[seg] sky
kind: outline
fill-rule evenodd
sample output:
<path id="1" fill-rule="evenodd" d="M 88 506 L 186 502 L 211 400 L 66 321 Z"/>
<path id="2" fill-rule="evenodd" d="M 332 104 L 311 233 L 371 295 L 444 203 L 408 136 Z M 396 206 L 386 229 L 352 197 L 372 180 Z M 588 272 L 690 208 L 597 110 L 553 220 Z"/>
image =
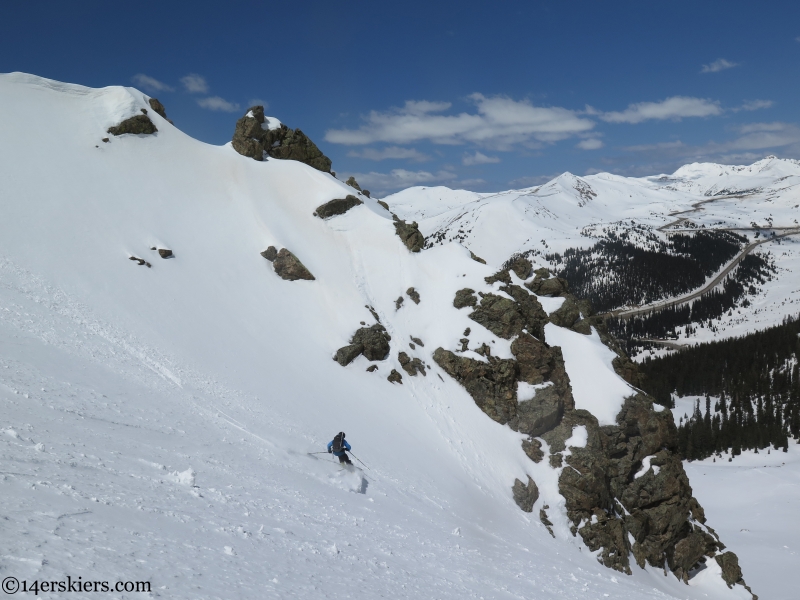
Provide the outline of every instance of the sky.
<path id="1" fill-rule="evenodd" d="M 747 165 L 769 154 L 800 160 L 800 3 L 738 1 L 495 1 L 317 2 L 267 2 L 251 0 L 172 2 L 148 5 L 85 0 L 79 3 L 52 1 L 3 3 L 0 7 L 0 72 L 20 71 L 92 87 L 130 85 L 160 99 L 177 127 L 201 141 L 221 146 L 231 140 L 236 121 L 254 103 L 292 128 L 300 128 L 329 156 L 340 179 L 351 175 L 378 196 L 414 185 L 439 185 L 485 192 L 538 185 L 565 171 L 583 175 L 606 171 L 630 177 L 670 173 L 685 163 L 704 161 Z"/>

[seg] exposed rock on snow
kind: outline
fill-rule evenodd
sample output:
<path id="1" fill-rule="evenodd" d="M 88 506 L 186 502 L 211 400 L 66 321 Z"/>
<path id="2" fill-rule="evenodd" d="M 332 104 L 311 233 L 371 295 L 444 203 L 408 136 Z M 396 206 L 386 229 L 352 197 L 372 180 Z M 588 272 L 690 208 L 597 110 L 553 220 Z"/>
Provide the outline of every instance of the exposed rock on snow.
<path id="1" fill-rule="evenodd" d="M 151 266 L 151 264 L 143 259 L 135 256 L 131 256 L 130 255 L 129 260 L 134 261 L 140 266 L 147 266 L 149 269 Z"/>
<path id="2" fill-rule="evenodd" d="M 107 132 L 115 136 L 126 134 L 155 134 L 158 130 L 146 114 L 140 114 L 124 120 L 117 125 L 108 128 Z"/>
<path id="3" fill-rule="evenodd" d="M 158 253 L 162 259 L 165 259 L 174 257 L 173 251 L 169 249 L 159 248 Z"/>
<path id="4" fill-rule="evenodd" d="M 394 223 L 395 229 L 397 234 L 406 246 L 411 252 L 420 252 L 424 245 L 425 239 L 420 231 L 416 222 L 408 223 L 397 218 Z"/>
<path id="5" fill-rule="evenodd" d="M 297 280 L 316 280 L 310 272 L 295 255 L 285 248 L 281 248 L 273 262 L 273 266 L 276 273 L 283 279 L 292 281 Z"/>
<path id="6" fill-rule="evenodd" d="M 278 252 L 275 246 L 269 246 L 268 248 L 260 253 L 264 258 L 271 262 L 273 262 L 277 257 Z"/>
<path id="7" fill-rule="evenodd" d="M 416 291 L 414 287 L 409 287 L 406 291 L 406 293 L 409 297 L 415 304 L 419 304 L 420 302 L 420 296 L 418 292 Z"/>
<path id="8" fill-rule="evenodd" d="M 363 202 L 354 195 L 348 195 L 343 199 L 334 199 L 316 208 L 315 215 L 323 219 L 326 219 L 338 215 L 344 214 L 353 207 L 363 204 Z"/>
<path id="9" fill-rule="evenodd" d="M 468 288 L 467 287 L 456 292 L 453 304 L 454 308 L 460 309 L 469 306 L 475 307 L 479 301 L 475 295 L 475 290 Z"/>
<path id="10" fill-rule="evenodd" d="M 381 324 L 377 323 L 369 327 L 365 327 L 358 329 L 352 337 L 349 345 L 341 348 L 337 351 L 335 359 L 340 365 L 345 366 L 354 360 L 358 355 L 363 354 L 369 361 L 377 361 L 384 360 L 388 355 L 390 351 L 389 341 L 392 339 Z"/>
<path id="11" fill-rule="evenodd" d="M 486 264 L 486 261 L 482 258 L 478 256 L 471 251 L 470 250 L 470 255 L 471 259 L 482 264 Z"/>
<path id="12" fill-rule="evenodd" d="M 518 506 L 525 512 L 532 513 L 533 506 L 539 497 L 539 490 L 537 486 L 529 475 L 527 485 L 520 480 L 516 478 L 512 490 L 513 497 Z"/>
<path id="13" fill-rule="evenodd" d="M 361 188 L 354 177 L 355 176 L 350 176 L 346 182 L 346 186 L 347 185 L 359 191 L 359 192 L 363 192 Z"/>
<path id="14" fill-rule="evenodd" d="M 390 374 L 387 378 L 388 381 L 394 383 L 398 383 L 402 384 L 402 377 L 400 373 L 395 369 L 392 369 L 391 373 Z"/>
<path id="15" fill-rule="evenodd" d="M 259 161 L 264 160 L 265 154 L 274 158 L 295 160 L 309 165 L 318 170 L 325 172 L 330 172 L 332 163 L 306 135 L 299 129 L 293 130 L 282 124 L 271 129 L 271 123 L 265 119 L 263 106 L 254 106 L 249 109 L 247 114 L 238 120 L 236 126 L 232 141 L 233 148 L 239 153 Z"/>
<path id="16" fill-rule="evenodd" d="M 166 120 L 171 124 L 173 123 L 167 116 L 164 105 L 156 98 L 149 98 L 148 102 L 152 109 L 159 115 Z"/>
<path id="17" fill-rule="evenodd" d="M 398 361 L 400 362 L 402 369 L 411 376 L 416 376 L 419 371 L 424 376 L 426 376 L 425 365 L 418 357 L 411 358 L 404 352 L 400 352 L 398 355 Z"/>
<path id="18" fill-rule="evenodd" d="M 523 441 L 522 446 L 524 453 L 535 463 L 539 463 L 544 458 L 544 454 L 541 448 L 541 441 L 532 437 Z"/>

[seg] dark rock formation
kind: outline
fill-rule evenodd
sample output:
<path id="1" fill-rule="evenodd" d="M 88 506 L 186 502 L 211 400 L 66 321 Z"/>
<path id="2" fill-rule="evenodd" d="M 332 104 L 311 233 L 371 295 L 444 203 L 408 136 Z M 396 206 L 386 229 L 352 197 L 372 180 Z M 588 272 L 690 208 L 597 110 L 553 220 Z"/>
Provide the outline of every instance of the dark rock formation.
<path id="1" fill-rule="evenodd" d="M 295 255 L 285 248 L 281 248 L 273 262 L 273 266 L 276 273 L 283 279 L 292 281 L 297 280 L 314 280 L 314 277 Z"/>
<path id="2" fill-rule="evenodd" d="M 148 102 L 152 109 L 169 123 L 173 125 L 173 121 L 168 118 L 164 106 L 158 99 L 154 98 L 150 98 Z"/>
<path id="3" fill-rule="evenodd" d="M 359 191 L 359 192 L 363 192 L 361 188 L 355 179 L 354 176 L 350 176 L 346 182 L 344 183 L 349 186 Z"/>
<path id="4" fill-rule="evenodd" d="M 395 229 L 397 234 L 406 246 L 411 252 L 419 252 L 423 247 L 425 242 L 425 238 L 419 230 L 417 222 L 408 223 L 397 218 L 394 223 Z"/>
<path id="5" fill-rule="evenodd" d="M 368 372 L 373 372 L 377 370 L 379 366 L 375 365 L 371 365 L 365 370 Z"/>
<path id="6" fill-rule="evenodd" d="M 619 375 L 638 388 L 642 376 L 608 332 L 602 317 L 594 316 L 589 304 L 570 295 L 566 282 L 540 269 L 525 287 L 540 295 L 558 295 L 565 298 L 564 304 L 548 318 L 533 295 L 511 283 L 510 270 L 520 277 L 531 277 L 531 266 L 517 259 L 486 280 L 490 284 L 501 283 L 500 289 L 514 300 L 495 294 L 482 294 L 479 305 L 472 289 L 458 290 L 454 304 L 455 308 L 476 307 L 469 317 L 504 339 L 512 339 L 513 360 L 493 357 L 487 344 L 474 351 L 488 358 L 486 363 L 438 347 L 432 356 L 438 365 L 465 388 L 480 408 L 492 419 L 530 437 L 522 443 L 525 454 L 536 463 L 544 458 L 537 435 L 549 443 L 551 467 L 560 469 L 559 491 L 566 501 L 566 510 L 573 534 L 579 536 L 605 566 L 630 574 L 630 555 L 640 567 L 647 565 L 671 570 L 676 577 L 684 581 L 705 561 L 714 557 L 723 569 L 725 582 L 744 584 L 735 554 L 727 553 L 714 531 L 705 526 L 705 514 L 694 497 L 677 451 L 677 431 L 670 410 L 654 411 L 652 399 L 632 389 L 613 425 L 601 426 L 591 412 L 576 409 L 560 348 L 547 346 L 543 333 L 546 321 L 587 334 L 594 328 L 604 343 L 618 355 L 611 363 Z M 524 511 L 533 506 L 527 494 L 530 485 L 518 480 L 514 482 L 514 498 Z M 586 427 L 587 442 L 584 448 L 566 448 L 566 443 L 577 426 Z M 540 386 L 532 400 L 518 402 L 517 391 L 518 381 Z M 544 506 L 539 514 L 544 525 L 553 533 Z M 462 350 L 466 349 L 468 338 L 462 338 Z"/>
<path id="7" fill-rule="evenodd" d="M 398 355 L 398 361 L 400 362 L 402 369 L 411 376 L 416 376 L 418 372 L 425 376 L 426 376 L 425 365 L 420 359 L 415 357 L 412 359 L 404 352 L 400 352 Z"/>
<path id="8" fill-rule="evenodd" d="M 465 288 L 457 291 L 453 302 L 453 306 L 458 309 L 469 306 L 473 307 L 477 305 L 478 301 L 475 295 L 475 291 L 469 288 Z"/>
<path id="9" fill-rule="evenodd" d="M 400 373 L 395 369 L 392 369 L 391 373 L 390 374 L 387 378 L 388 381 L 394 383 L 398 383 L 402 384 L 402 377 Z"/>
<path id="10" fill-rule="evenodd" d="M 365 189 L 363 190 L 362 191 L 363 195 L 370 199 L 371 195 L 371 194 L 369 190 Z"/>
<path id="11" fill-rule="evenodd" d="M 137 262 L 138 266 L 146 266 L 151 269 L 151 264 L 143 259 L 140 258 L 135 256 L 131 256 L 130 255 L 129 260 Z"/>
<path id="12" fill-rule="evenodd" d="M 400 310 L 399 309 L 402 305 L 404 302 L 404 298 L 401 296 L 399 296 L 395 301 L 396 310 Z"/>
<path id="13" fill-rule="evenodd" d="M 333 216 L 344 214 L 353 207 L 363 204 L 363 202 L 355 196 L 351 195 L 347 195 L 345 199 L 334 199 L 320 206 L 316 210 L 315 215 L 323 219 L 329 218 Z"/>
<path id="14" fill-rule="evenodd" d="M 146 114 L 141 114 L 129 118 L 123 121 L 116 126 L 109 127 L 107 132 L 115 136 L 126 134 L 155 134 L 158 130 Z"/>
<path id="15" fill-rule="evenodd" d="M 511 259 L 504 265 L 504 269 L 513 271 L 520 279 L 525 280 L 529 278 L 533 269 L 532 263 L 525 257 L 518 256 Z"/>
<path id="16" fill-rule="evenodd" d="M 539 517 L 540 515 L 540 520 L 544 526 L 545 526 L 552 537 L 555 538 L 555 535 L 552 529 L 553 523 L 549 519 L 546 511 L 549 507 L 548 505 L 544 505 L 540 510 Z"/>
<path id="17" fill-rule="evenodd" d="M 407 289 L 406 293 L 409 297 L 415 304 L 419 304 L 420 302 L 420 296 L 418 292 L 416 291 L 414 287 L 411 287 Z"/>
<path id="18" fill-rule="evenodd" d="M 509 339 L 519 334 L 525 329 L 540 339 L 544 340 L 544 327 L 548 319 L 547 315 L 536 298 L 519 286 L 510 285 L 500 288 L 505 292 L 510 294 L 514 300 L 493 294 L 487 294 L 483 295 L 479 306 L 469 315 L 471 319 L 482 325 L 499 337 Z"/>
<path id="19" fill-rule="evenodd" d="M 174 257 L 173 251 L 169 249 L 158 248 L 158 253 L 162 259 L 166 259 Z"/>
<path id="20" fill-rule="evenodd" d="M 420 340 L 422 339 L 416 337 L 410 336 L 410 338 L 413 342 L 421 347 L 424 347 L 424 343 Z"/>
<path id="21" fill-rule="evenodd" d="M 293 130 L 284 125 L 272 130 L 263 128 L 265 121 L 263 106 L 254 106 L 241 118 L 237 122 L 232 142 L 233 148 L 239 153 L 259 161 L 263 160 L 265 154 L 273 158 L 297 160 L 324 172 L 331 172 L 331 160 L 325 156 L 313 142 L 299 129 Z"/>
<path id="22" fill-rule="evenodd" d="M 389 206 L 386 202 L 379 200 L 376 202 L 386 210 L 389 211 Z"/>
<path id="23" fill-rule="evenodd" d="M 273 262 L 277 258 L 278 250 L 273 246 L 269 246 L 268 248 L 260 253 L 264 258 L 271 262 Z"/>
<path id="24" fill-rule="evenodd" d="M 340 365 L 345 366 L 355 359 L 359 354 L 363 354 L 369 361 L 378 361 L 383 360 L 388 356 L 390 349 L 389 341 L 392 339 L 381 324 L 377 323 L 369 327 L 363 327 L 357 330 L 350 340 L 350 344 L 341 348 L 337 351 L 335 359 Z"/>
<path id="25" fill-rule="evenodd" d="M 525 512 L 532 512 L 533 506 L 539 497 L 539 491 L 534 481 L 528 475 L 528 481 L 527 485 L 520 480 L 516 478 L 512 490 L 513 497 L 518 506 Z"/>
<path id="26" fill-rule="evenodd" d="M 477 262 L 484 264 L 486 264 L 486 261 L 480 257 L 476 255 L 471 251 L 470 250 L 470 255 L 471 259 Z"/>

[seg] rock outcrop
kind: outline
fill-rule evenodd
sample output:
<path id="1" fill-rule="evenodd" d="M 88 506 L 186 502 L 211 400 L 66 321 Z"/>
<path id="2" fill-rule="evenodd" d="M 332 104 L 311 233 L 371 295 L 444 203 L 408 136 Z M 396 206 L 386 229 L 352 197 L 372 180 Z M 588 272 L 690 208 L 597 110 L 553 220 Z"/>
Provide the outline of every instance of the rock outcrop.
<path id="1" fill-rule="evenodd" d="M 148 102 L 153 111 L 160 115 L 164 119 L 171 124 L 175 124 L 167 116 L 164 105 L 156 98 L 150 98 Z"/>
<path id="2" fill-rule="evenodd" d="M 315 280 L 315 278 L 310 272 L 296 256 L 286 248 L 283 248 L 277 252 L 272 260 L 274 270 L 282 279 L 291 281 L 298 280 Z M 269 249 L 260 254 L 269 260 L 268 255 L 273 256 Z"/>
<path id="3" fill-rule="evenodd" d="M 323 204 L 317 208 L 314 214 L 320 218 L 325 219 L 346 213 L 350 209 L 364 203 L 360 199 L 353 195 L 348 195 L 343 199 L 335 199 Z"/>
<path id="4" fill-rule="evenodd" d="M 397 234 L 406 246 L 411 252 L 419 252 L 423 247 L 425 242 L 425 238 L 419 230 L 417 222 L 408 223 L 404 221 L 400 220 L 395 217 L 394 225 Z"/>
<path id="5" fill-rule="evenodd" d="M 357 330 L 353 335 L 350 341 L 350 344 L 339 349 L 336 354 L 335 359 L 341 366 L 346 366 L 359 355 L 363 354 L 369 361 L 380 361 L 385 359 L 388 355 L 390 351 L 390 343 L 391 337 L 379 322 L 369 327 L 364 327 Z"/>
<path id="6" fill-rule="evenodd" d="M 169 249 L 159 248 L 157 251 L 160 257 L 163 259 L 173 258 L 175 256 L 174 255 L 173 251 Z"/>
<path id="7" fill-rule="evenodd" d="M 594 327 L 603 342 L 618 355 L 611 364 L 619 375 L 636 387 L 641 380 L 638 370 L 608 332 L 602 317 L 594 316 L 590 304 L 571 295 L 565 281 L 540 268 L 524 287 L 538 295 L 553 295 L 565 298 L 562 306 L 548 317 L 534 295 L 512 282 L 511 271 L 522 280 L 532 277 L 532 265 L 522 256 L 505 263 L 504 269 L 485 280 L 489 284 L 500 284 L 499 289 L 513 299 L 493 293 L 479 293 L 480 301 L 471 288 L 457 291 L 453 306 L 473 309 L 469 317 L 499 337 L 511 340 L 512 360 L 493 357 L 486 343 L 474 351 L 486 357 L 486 363 L 439 347 L 432 356 L 437 364 L 464 387 L 478 406 L 492 419 L 530 437 L 522 443 L 524 453 L 537 464 L 545 458 L 540 438 L 548 443 L 550 467 L 559 470 L 559 491 L 566 501 L 566 511 L 573 535 L 578 535 L 605 566 L 630 574 L 632 560 L 641 567 L 648 565 L 670 571 L 685 582 L 705 561 L 713 558 L 719 563 L 727 585 L 744 584 L 735 554 L 726 551 L 715 532 L 705 525 L 705 514 L 693 495 L 677 449 L 677 430 L 670 410 L 655 410 L 652 399 L 632 389 L 613 425 L 601 426 L 591 412 L 576 409 L 560 348 L 547 345 L 543 329 L 547 321 L 588 335 Z M 531 512 L 539 493 L 531 478 L 527 483 L 516 479 L 511 492 L 520 509 Z M 565 447 L 576 427 L 585 427 L 588 437 L 584 447 Z M 533 399 L 518 402 L 517 391 L 520 381 L 536 387 Z M 543 507 L 539 516 L 552 535 L 552 526 Z M 461 352 L 466 350 L 469 340 L 463 337 Z"/>
<path id="8" fill-rule="evenodd" d="M 403 370 L 411 376 L 415 376 L 419 373 L 426 377 L 425 364 L 417 357 L 412 358 L 408 356 L 408 354 L 404 352 L 400 352 L 398 355 L 398 360 L 400 363 Z"/>
<path id="9" fill-rule="evenodd" d="M 107 132 L 115 136 L 127 134 L 155 134 L 158 130 L 146 114 L 140 114 L 124 120 L 117 125 L 108 128 Z"/>
<path id="10" fill-rule="evenodd" d="M 315 144 L 299 129 L 293 130 L 282 124 L 272 128 L 266 120 L 262 106 L 255 106 L 249 109 L 248 113 L 237 121 L 232 141 L 233 148 L 239 153 L 259 161 L 264 160 L 265 156 L 280 159 L 297 160 L 324 172 L 331 172 L 331 160 L 323 154 Z"/>

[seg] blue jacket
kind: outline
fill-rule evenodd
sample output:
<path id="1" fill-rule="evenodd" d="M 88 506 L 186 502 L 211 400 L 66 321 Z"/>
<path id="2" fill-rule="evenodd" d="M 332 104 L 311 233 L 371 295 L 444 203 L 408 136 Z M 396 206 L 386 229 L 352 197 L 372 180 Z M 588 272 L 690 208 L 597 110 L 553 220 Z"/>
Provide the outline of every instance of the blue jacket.
<path id="1" fill-rule="evenodd" d="M 351 447 L 349 443 L 345 440 L 344 439 L 343 444 L 345 450 L 350 451 Z M 338 457 L 343 455 L 345 454 L 344 450 L 339 452 L 333 452 L 334 456 Z M 328 453 L 332 451 L 333 443 L 333 439 L 327 446 Z"/>

